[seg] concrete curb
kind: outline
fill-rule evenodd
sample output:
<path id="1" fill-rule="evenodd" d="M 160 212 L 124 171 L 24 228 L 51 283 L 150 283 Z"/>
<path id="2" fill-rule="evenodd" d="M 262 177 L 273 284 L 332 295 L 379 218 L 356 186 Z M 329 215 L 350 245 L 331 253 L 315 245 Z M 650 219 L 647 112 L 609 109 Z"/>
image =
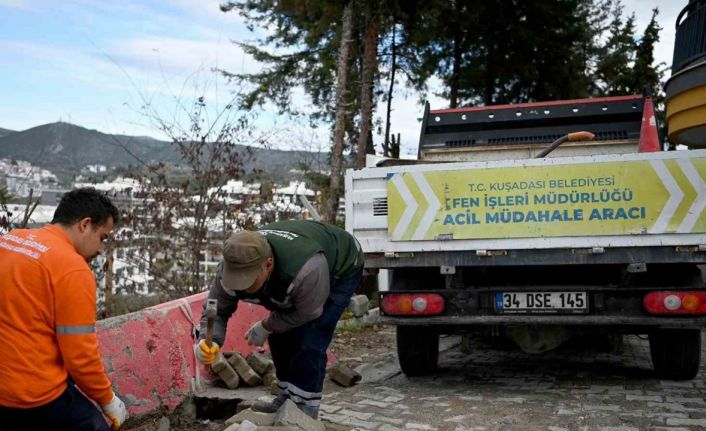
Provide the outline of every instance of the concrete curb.
<path id="1" fill-rule="evenodd" d="M 116 392 L 125 402 L 132 417 L 140 416 L 160 410 L 175 410 L 191 393 L 195 365 L 193 353 L 192 321 L 198 326 L 203 302 L 207 296 L 207 292 L 198 294 L 125 315 L 98 321 L 97 330 L 101 353 L 106 370 Z M 267 316 L 267 310 L 257 305 L 240 302 L 237 313 L 229 320 L 226 342 L 222 349 L 238 351 L 246 355 L 256 349 L 246 344 L 242 334 L 255 322 Z"/>

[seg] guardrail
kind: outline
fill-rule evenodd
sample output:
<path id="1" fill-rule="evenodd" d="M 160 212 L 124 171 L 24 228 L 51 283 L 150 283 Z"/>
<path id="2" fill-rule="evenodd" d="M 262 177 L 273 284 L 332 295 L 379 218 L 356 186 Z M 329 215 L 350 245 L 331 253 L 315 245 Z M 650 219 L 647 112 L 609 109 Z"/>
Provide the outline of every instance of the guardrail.
<path id="1" fill-rule="evenodd" d="M 706 0 L 690 0 L 689 4 L 681 11 L 676 20 L 676 35 L 673 62 L 672 63 L 672 75 L 683 69 L 696 60 L 703 57 L 706 60 Z"/>

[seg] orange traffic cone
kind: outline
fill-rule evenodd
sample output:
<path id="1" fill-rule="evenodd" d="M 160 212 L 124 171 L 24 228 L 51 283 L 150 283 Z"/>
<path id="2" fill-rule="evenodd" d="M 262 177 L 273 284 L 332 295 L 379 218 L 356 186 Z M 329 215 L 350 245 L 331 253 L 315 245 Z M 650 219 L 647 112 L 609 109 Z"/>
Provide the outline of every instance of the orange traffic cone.
<path id="1" fill-rule="evenodd" d="M 640 138 L 638 148 L 638 153 L 647 152 L 654 152 L 661 151 L 662 149 L 660 144 L 657 130 L 653 104 L 651 97 L 646 97 L 643 111 L 643 115 L 640 134 Z"/>

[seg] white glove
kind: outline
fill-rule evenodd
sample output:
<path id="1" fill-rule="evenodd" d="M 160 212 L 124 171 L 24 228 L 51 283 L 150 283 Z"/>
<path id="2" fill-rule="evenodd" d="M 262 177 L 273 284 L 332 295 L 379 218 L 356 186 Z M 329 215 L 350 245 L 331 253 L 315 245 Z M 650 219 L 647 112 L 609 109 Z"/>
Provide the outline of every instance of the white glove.
<path id="1" fill-rule="evenodd" d="M 249 345 L 262 346 L 268 337 L 271 333 L 271 331 L 266 330 L 263 325 L 263 321 L 258 321 L 250 327 L 250 329 L 246 332 L 245 337 Z"/>
<path id="2" fill-rule="evenodd" d="M 127 411 L 125 405 L 122 400 L 114 394 L 112 400 L 108 404 L 100 406 L 102 409 L 105 415 L 109 418 L 112 423 L 112 430 L 117 431 L 124 422 L 127 417 Z"/>

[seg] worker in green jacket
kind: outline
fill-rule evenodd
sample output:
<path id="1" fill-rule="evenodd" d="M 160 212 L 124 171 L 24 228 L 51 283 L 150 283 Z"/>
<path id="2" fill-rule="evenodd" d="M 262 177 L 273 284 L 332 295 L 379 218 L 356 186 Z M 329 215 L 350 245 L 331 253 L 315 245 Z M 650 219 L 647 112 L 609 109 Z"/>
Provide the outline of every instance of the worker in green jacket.
<path id="1" fill-rule="evenodd" d="M 242 231 L 232 234 L 225 243 L 222 261 L 217 270 L 215 282 L 208 295 L 219 302 L 214 328 L 214 342 L 210 349 L 203 340 L 206 326 L 205 316 L 201 320 L 201 340 L 195 348 L 196 355 L 203 364 L 210 364 L 214 362 L 224 339 L 228 320 L 235 311 L 239 300 L 259 304 L 272 311 L 268 317 L 254 324 L 246 333 L 247 343 L 260 346 L 268 339 L 280 390 L 278 396 L 271 402 L 257 402 L 252 409 L 265 412 L 274 412 L 289 398 L 303 411 L 313 418 L 318 417 L 326 366 L 326 351 L 331 342 L 337 323 L 362 278 L 363 256 L 359 243 L 351 234 L 335 226 L 314 221 L 281 221 L 267 225 L 256 231 Z"/>

